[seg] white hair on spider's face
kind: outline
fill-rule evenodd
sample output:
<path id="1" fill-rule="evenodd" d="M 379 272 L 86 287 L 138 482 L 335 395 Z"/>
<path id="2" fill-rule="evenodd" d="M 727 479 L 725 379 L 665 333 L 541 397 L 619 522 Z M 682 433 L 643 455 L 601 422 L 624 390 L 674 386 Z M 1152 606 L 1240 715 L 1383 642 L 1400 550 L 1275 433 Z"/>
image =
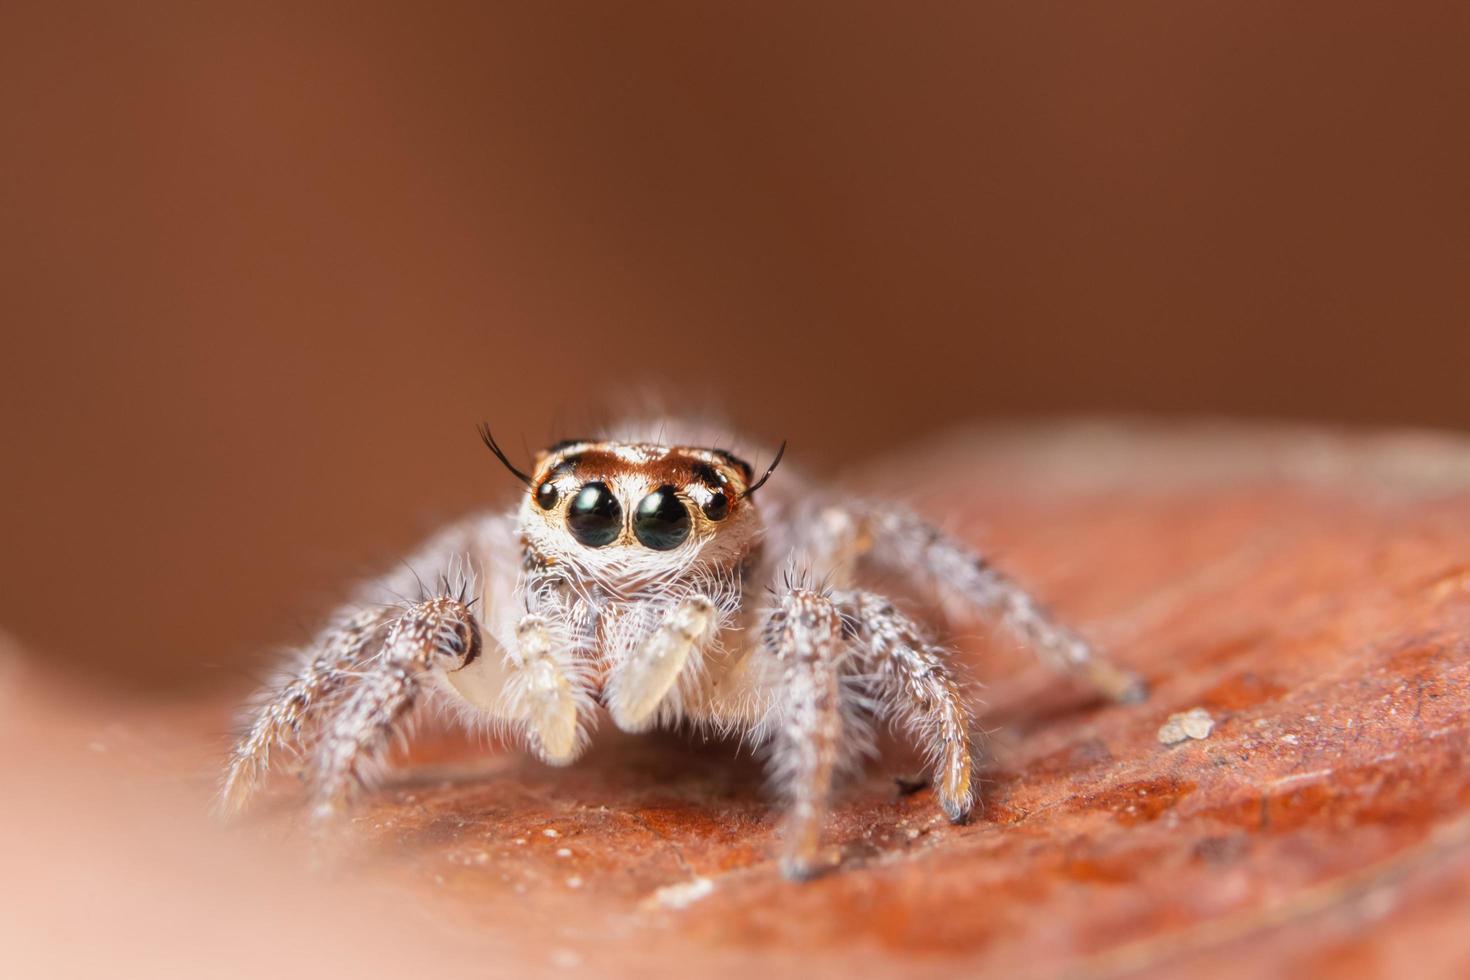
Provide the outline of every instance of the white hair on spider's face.
<path id="1" fill-rule="evenodd" d="M 468 725 L 509 733 L 545 763 L 563 765 L 580 757 L 602 712 L 624 731 L 690 726 L 729 733 L 765 746 L 772 776 L 787 805 L 780 865 L 788 877 L 805 878 L 830 864 L 821 837 L 834 782 L 865 757 L 873 722 L 890 721 L 919 746 L 932 769 L 936 802 L 951 819 L 963 820 L 973 805 L 973 722 L 967 685 L 933 632 L 876 589 L 896 576 L 938 608 L 997 618 L 1027 640 L 1045 659 L 1123 700 L 1142 693 L 1138 679 L 1110 663 L 978 554 L 891 503 L 849 498 L 781 469 L 784 442 L 759 471 L 706 428 L 661 421 L 616 429 L 617 438 L 564 440 L 535 455 L 528 471 L 514 465 L 484 426 L 481 439 L 526 490 L 513 511 L 474 516 L 442 530 L 404 567 L 367 586 L 261 702 L 230 760 L 220 801 L 238 809 L 262 783 L 277 748 L 297 745 L 313 785 L 319 816 L 337 813 L 382 771 L 388 748 L 424 706 L 448 708 Z M 382 596 L 414 593 L 418 600 L 383 606 Z"/>
<path id="2" fill-rule="evenodd" d="M 663 589 L 684 578 L 734 573 L 754 551 L 763 528 L 751 495 L 760 485 L 753 481 L 751 466 L 731 454 L 717 450 L 637 442 L 565 441 L 538 455 L 518 514 L 527 563 L 572 570 L 572 577 L 624 599 Z"/>

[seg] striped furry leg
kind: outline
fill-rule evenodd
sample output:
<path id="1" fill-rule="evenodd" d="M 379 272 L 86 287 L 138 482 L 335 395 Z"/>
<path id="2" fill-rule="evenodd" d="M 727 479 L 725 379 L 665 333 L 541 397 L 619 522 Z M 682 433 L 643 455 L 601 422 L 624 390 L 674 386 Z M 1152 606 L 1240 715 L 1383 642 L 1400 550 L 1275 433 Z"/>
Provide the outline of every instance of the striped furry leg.
<path id="1" fill-rule="evenodd" d="M 681 600 L 661 623 L 636 647 L 610 680 L 606 704 L 614 721 L 621 730 L 633 732 L 648 730 L 655 723 L 658 707 L 674 686 L 694 653 L 712 634 L 717 623 L 716 602 L 704 595 L 691 595 Z"/>
<path id="2" fill-rule="evenodd" d="M 789 801 L 784 830 L 780 866 L 784 877 L 800 880 L 811 878 L 822 870 L 821 845 L 833 782 L 840 758 L 843 724 L 838 660 L 842 641 L 841 617 L 829 596 L 806 588 L 792 588 L 782 595 L 766 626 L 765 643 L 781 668 L 780 692 L 777 697 L 772 764 L 776 776 Z"/>
<path id="3" fill-rule="evenodd" d="M 392 623 L 380 653 L 363 670 L 346 701 L 328 722 L 319 754 L 316 775 L 316 807 L 313 815 L 320 819 L 332 816 L 346 804 L 355 790 L 375 778 L 393 738 L 419 697 L 425 673 L 437 668 L 452 670 L 472 662 L 481 652 L 481 631 L 463 599 L 450 596 L 442 596 L 413 604 Z"/>
<path id="4" fill-rule="evenodd" d="M 349 614 L 325 630 L 304 656 L 296 674 L 264 698 L 245 733 L 234 747 L 216 805 L 221 815 L 232 815 L 242 810 L 266 778 L 274 750 L 300 740 L 303 725 L 346 686 L 356 665 L 370 653 L 390 615 L 385 611 L 372 609 Z"/>
<path id="5" fill-rule="evenodd" d="M 1080 635 L 1053 619 L 1043 605 L 1013 580 L 988 564 L 984 557 L 907 512 L 876 508 L 869 515 L 868 525 L 873 535 L 873 557 L 893 570 L 908 574 L 949 605 L 985 616 L 998 615 L 1006 626 L 1027 642 L 1035 652 L 1054 667 L 1076 674 L 1113 700 L 1129 703 L 1143 700 L 1147 692 L 1143 679 L 1111 662 Z"/>
<path id="6" fill-rule="evenodd" d="M 860 591 L 842 596 L 842 608 L 858 626 L 858 643 L 864 663 L 864 673 L 877 679 L 884 702 L 924 753 L 933 773 L 939 803 L 950 821 L 960 822 L 969 814 L 974 802 L 972 779 L 973 753 L 971 737 L 973 720 L 960 688 L 947 665 L 945 652 L 925 641 L 921 628 L 881 596 Z"/>

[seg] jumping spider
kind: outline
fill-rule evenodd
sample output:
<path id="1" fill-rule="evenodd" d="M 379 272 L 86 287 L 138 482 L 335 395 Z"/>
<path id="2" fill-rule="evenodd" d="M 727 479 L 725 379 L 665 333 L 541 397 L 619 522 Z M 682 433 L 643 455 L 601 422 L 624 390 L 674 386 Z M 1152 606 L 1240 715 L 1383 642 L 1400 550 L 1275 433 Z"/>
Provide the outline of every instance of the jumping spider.
<path id="1" fill-rule="evenodd" d="M 1036 600 L 963 544 L 891 504 L 855 499 L 785 475 L 762 490 L 782 457 L 779 450 L 758 480 L 751 465 L 729 452 L 682 441 L 569 440 L 537 454 L 531 474 L 516 469 L 483 427 L 485 445 L 528 488 L 514 513 L 478 515 L 447 528 L 399 570 L 361 590 L 261 702 L 230 760 L 220 799 L 226 811 L 240 808 L 264 780 L 274 748 L 301 745 L 318 817 L 329 817 L 381 774 L 388 749 L 421 706 L 455 706 L 465 724 L 500 724 L 547 764 L 566 765 L 583 754 L 599 706 L 624 732 L 685 725 L 742 735 L 768 748 L 769 767 L 787 804 L 780 867 L 789 878 L 807 878 L 822 868 L 821 836 L 835 777 L 860 758 L 872 720 L 895 721 L 928 758 L 939 805 L 950 820 L 962 821 L 974 803 L 971 711 L 948 651 L 928 638 L 926 629 L 869 584 L 882 573 L 955 615 L 998 617 L 1052 664 L 1079 674 L 1109 696 L 1126 700 L 1142 693 L 1137 679 L 1103 659 L 1080 636 L 1052 620 Z"/>

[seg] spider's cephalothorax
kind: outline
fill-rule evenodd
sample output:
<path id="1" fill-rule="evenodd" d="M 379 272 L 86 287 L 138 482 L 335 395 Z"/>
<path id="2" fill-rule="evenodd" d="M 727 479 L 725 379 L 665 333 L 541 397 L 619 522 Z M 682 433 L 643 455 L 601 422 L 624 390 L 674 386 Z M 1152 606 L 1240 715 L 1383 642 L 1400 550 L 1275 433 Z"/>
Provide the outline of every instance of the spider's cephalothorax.
<path id="1" fill-rule="evenodd" d="M 870 583 L 895 576 L 948 611 L 999 617 L 1052 663 L 1081 674 L 1113 697 L 1130 698 L 1142 691 L 1136 679 L 1097 655 L 1081 637 L 1057 623 L 1027 593 L 964 546 L 895 506 L 837 495 L 785 473 L 763 490 L 782 453 L 776 452 L 760 478 L 742 458 L 691 440 L 567 440 L 539 454 L 530 473 L 517 469 L 483 429 L 485 443 L 527 489 L 514 513 L 475 516 L 443 531 L 399 571 L 367 586 L 262 699 L 232 757 L 221 798 L 227 809 L 241 806 L 265 777 L 273 748 L 302 741 L 321 816 L 337 812 L 356 788 L 377 778 L 388 746 L 419 707 L 434 702 L 459 707 L 459 718 L 503 727 L 547 763 L 566 764 L 581 755 L 600 709 L 625 731 L 686 724 L 735 733 L 767 746 L 771 768 L 788 806 L 781 865 L 788 876 L 805 877 L 822 867 L 821 832 L 835 778 L 858 759 L 874 717 L 896 721 L 925 753 L 934 774 L 936 800 L 951 820 L 962 820 L 973 806 L 971 710 L 946 648 Z M 412 602 L 393 600 L 425 580 L 441 586 Z"/>
<path id="2" fill-rule="evenodd" d="M 760 523 L 751 494 L 752 474 L 750 466 L 728 452 L 688 447 L 666 447 L 645 443 L 572 441 L 539 454 L 519 516 L 528 567 L 543 568 L 564 581 L 580 582 L 618 596 L 640 596 L 691 576 L 735 573 L 759 539 Z"/>

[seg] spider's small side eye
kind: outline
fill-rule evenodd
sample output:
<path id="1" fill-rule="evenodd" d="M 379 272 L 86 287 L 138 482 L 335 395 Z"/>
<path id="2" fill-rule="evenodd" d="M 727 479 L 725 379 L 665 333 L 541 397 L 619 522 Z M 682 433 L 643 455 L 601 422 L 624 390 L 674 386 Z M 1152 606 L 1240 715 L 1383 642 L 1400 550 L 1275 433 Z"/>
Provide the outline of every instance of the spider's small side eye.
<path id="1" fill-rule="evenodd" d="M 620 505 L 607 486 L 600 482 L 592 482 L 583 486 L 570 503 L 567 513 L 567 522 L 573 537 L 581 543 L 589 547 L 599 547 L 609 544 L 618 537 L 622 525 Z"/>
<path id="2" fill-rule="evenodd" d="M 723 492 L 716 492 L 710 496 L 702 506 L 703 513 L 710 521 L 721 521 L 729 514 L 729 501 L 727 495 Z"/>
<path id="3" fill-rule="evenodd" d="M 551 510 L 559 500 L 560 494 L 556 487 L 548 480 L 537 487 L 534 494 L 537 505 L 543 510 Z"/>
<path id="4" fill-rule="evenodd" d="M 641 543 L 654 550 L 671 550 L 683 542 L 690 532 L 691 522 L 690 515 L 672 487 L 665 484 L 643 498 L 637 506 L 634 517 L 634 532 Z"/>

